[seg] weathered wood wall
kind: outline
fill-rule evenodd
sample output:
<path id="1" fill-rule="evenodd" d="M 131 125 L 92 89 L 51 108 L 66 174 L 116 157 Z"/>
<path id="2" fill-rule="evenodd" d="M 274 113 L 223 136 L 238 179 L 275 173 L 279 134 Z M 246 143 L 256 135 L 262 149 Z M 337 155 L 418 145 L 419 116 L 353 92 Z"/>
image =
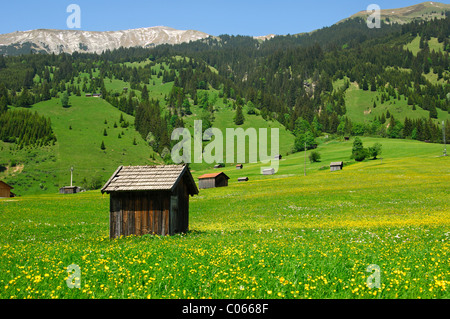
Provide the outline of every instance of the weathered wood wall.
<path id="1" fill-rule="evenodd" d="M 209 178 L 207 179 L 200 179 L 199 182 L 199 188 L 202 189 L 215 188 L 216 186 L 216 179 L 214 178 Z"/>
<path id="2" fill-rule="evenodd" d="M 11 195 L 10 190 L 9 188 L 5 186 L 6 187 L 2 187 L 1 183 L 0 185 L 0 198 L 9 198 Z"/>
<path id="3" fill-rule="evenodd" d="M 200 189 L 204 189 L 220 187 L 224 187 L 228 186 L 228 179 L 227 177 L 223 175 L 219 175 L 218 177 L 212 178 L 203 179 L 199 180 L 199 187 Z"/>
<path id="4" fill-rule="evenodd" d="M 186 233 L 189 229 L 189 195 L 188 188 L 186 183 L 179 183 L 179 184 L 174 191 L 171 198 L 170 219 L 171 217 L 170 231 L 171 236 L 176 233 Z"/>
<path id="5" fill-rule="evenodd" d="M 111 193 L 110 198 L 110 237 L 115 238 L 121 236 L 152 234 L 157 234 L 163 236 L 168 235 L 170 231 L 170 204 L 171 194 L 168 192 L 126 192 L 122 193 Z"/>

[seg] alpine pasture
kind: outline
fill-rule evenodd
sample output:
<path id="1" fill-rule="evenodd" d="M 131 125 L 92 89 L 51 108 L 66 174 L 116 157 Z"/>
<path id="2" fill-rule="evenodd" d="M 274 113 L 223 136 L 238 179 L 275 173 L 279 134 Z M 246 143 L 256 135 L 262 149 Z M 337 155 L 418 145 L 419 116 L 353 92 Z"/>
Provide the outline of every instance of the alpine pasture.
<path id="1" fill-rule="evenodd" d="M 359 163 L 350 160 L 352 142 L 330 141 L 320 144 L 321 162 L 312 164 L 308 161 L 305 177 L 303 152 L 282 158 L 279 172 L 272 176 L 261 176 L 259 164 L 246 164 L 243 171 L 229 165 L 222 169 L 231 178 L 226 188 L 204 190 L 190 200 L 190 230 L 187 234 L 165 237 L 146 235 L 109 240 L 109 196 L 96 191 L 72 195 L 42 195 L 0 200 L 1 251 L 0 298 L 164 298 L 200 299 L 309 298 L 450 298 L 450 217 L 448 184 L 450 169 L 447 157 L 441 157 L 442 145 L 403 140 L 362 138 L 365 146 L 380 142 L 383 146 L 382 160 L 369 160 Z M 69 289 L 67 266 L 77 264 L 81 271 L 80 288 Z M 378 265 L 380 269 L 380 288 L 369 288 L 367 281 L 371 273 L 366 271 L 369 265 Z M 330 173 L 328 163 L 340 160 L 345 162 L 343 171 Z M 213 170 L 192 171 L 194 179 Z M 250 177 L 248 182 L 238 184 L 237 179 L 244 175 Z"/>

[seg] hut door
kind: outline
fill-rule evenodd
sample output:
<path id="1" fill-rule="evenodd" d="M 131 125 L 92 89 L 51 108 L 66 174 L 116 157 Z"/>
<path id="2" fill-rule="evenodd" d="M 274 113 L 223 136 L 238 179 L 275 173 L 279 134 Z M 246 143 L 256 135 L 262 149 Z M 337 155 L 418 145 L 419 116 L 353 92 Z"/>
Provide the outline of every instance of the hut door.
<path id="1" fill-rule="evenodd" d="M 170 209 L 170 227 L 169 231 L 170 235 L 172 235 L 177 232 L 179 231 L 178 226 L 178 196 L 171 196 Z"/>

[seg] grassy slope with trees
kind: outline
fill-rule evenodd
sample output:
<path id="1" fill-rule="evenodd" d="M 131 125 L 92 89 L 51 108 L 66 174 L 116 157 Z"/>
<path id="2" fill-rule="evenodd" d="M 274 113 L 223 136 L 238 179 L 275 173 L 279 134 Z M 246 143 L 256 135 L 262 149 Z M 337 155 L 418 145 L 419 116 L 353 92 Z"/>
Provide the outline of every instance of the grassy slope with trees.
<path id="1" fill-rule="evenodd" d="M 306 35 L 278 37 L 261 43 L 250 38 L 225 36 L 176 46 L 161 46 L 154 49 L 122 49 L 100 55 L 78 54 L 70 55 L 28 55 L 17 57 L 0 58 L 0 113 L 9 114 L 20 109 L 36 111 L 51 123 L 52 130 L 40 137 L 37 130 L 17 132 L 17 136 L 3 136 L 0 176 L 23 192 L 55 191 L 56 187 L 65 185 L 71 164 L 80 170 L 76 180 L 96 187 L 120 164 L 161 162 L 160 156 L 175 143 L 170 141 L 171 131 L 177 127 L 192 127 L 194 119 L 203 119 L 205 129 L 209 127 L 277 127 L 281 129 L 281 154 L 303 150 L 305 141 L 309 149 L 322 142 L 321 136 L 366 135 L 443 142 L 439 122 L 447 119 L 450 100 L 449 76 L 449 17 L 425 23 L 415 22 L 404 26 L 385 25 L 379 30 L 370 30 L 361 25 L 361 20 L 355 19 Z M 236 110 L 242 110 L 245 122 L 236 124 Z M 87 93 L 102 93 L 102 99 L 83 97 Z M 122 115 L 128 123 L 128 128 L 122 128 L 119 119 Z M 69 106 L 63 107 L 64 96 L 68 96 Z M 194 169 L 205 169 L 211 165 L 201 164 Z M 450 128 L 447 121 L 447 137 Z M 94 168 L 95 174 L 87 173 Z"/>

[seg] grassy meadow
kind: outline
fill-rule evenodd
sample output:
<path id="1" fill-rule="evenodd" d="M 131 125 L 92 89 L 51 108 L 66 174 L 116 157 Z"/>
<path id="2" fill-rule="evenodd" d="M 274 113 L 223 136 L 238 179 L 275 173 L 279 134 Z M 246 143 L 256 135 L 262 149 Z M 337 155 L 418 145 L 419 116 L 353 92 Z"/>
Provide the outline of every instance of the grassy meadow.
<path id="1" fill-rule="evenodd" d="M 0 141 L 0 160 L 8 169 L 4 172 L 0 172 L 0 179 L 9 181 L 19 195 L 57 192 L 60 187 L 70 185 L 70 168 L 74 167 L 73 184 L 80 186 L 85 178 L 89 183 L 94 179 L 103 181 L 110 177 L 110 171 L 121 165 L 137 165 L 141 163 L 157 163 L 161 162 L 160 158 L 142 138 L 134 127 L 134 117 L 121 112 L 102 99 L 71 96 L 69 108 L 63 108 L 59 99 L 54 99 L 36 104 L 30 109 L 50 118 L 57 140 L 55 145 L 39 148 L 28 147 L 20 150 L 11 144 Z M 121 115 L 129 123 L 129 127 L 122 127 L 120 121 Z M 14 168 L 11 164 L 12 160 L 17 164 Z M 105 149 L 100 149 L 103 141 Z"/>
<path id="2" fill-rule="evenodd" d="M 353 142 L 328 141 L 319 146 L 322 163 L 308 164 L 304 177 L 304 154 L 295 154 L 281 159 L 278 175 L 261 177 L 258 164 L 244 165 L 243 172 L 228 166 L 223 169 L 231 178 L 228 188 L 204 190 L 190 200 L 190 233 L 170 237 L 146 236 L 109 240 L 109 196 L 96 191 L 73 195 L 42 195 L 0 200 L 0 252 L 0 298 L 165 298 L 183 299 L 274 298 L 294 299 L 315 298 L 383 298 L 450 298 L 450 217 L 448 184 L 450 171 L 448 158 L 440 157 L 443 146 L 412 141 L 362 138 L 366 148 L 379 141 L 383 146 L 382 159 L 356 163 L 349 159 Z M 81 270 L 81 288 L 68 289 L 66 281 L 69 277 L 67 266 L 77 264 Z M 381 269 L 380 288 L 368 289 L 367 280 L 371 274 L 365 270 L 374 263 Z M 330 161 L 345 161 L 344 171 L 330 173 L 327 167 Z M 237 183 L 239 176 L 250 176 L 250 182 Z M 206 171 L 193 171 L 195 179 Z"/>

